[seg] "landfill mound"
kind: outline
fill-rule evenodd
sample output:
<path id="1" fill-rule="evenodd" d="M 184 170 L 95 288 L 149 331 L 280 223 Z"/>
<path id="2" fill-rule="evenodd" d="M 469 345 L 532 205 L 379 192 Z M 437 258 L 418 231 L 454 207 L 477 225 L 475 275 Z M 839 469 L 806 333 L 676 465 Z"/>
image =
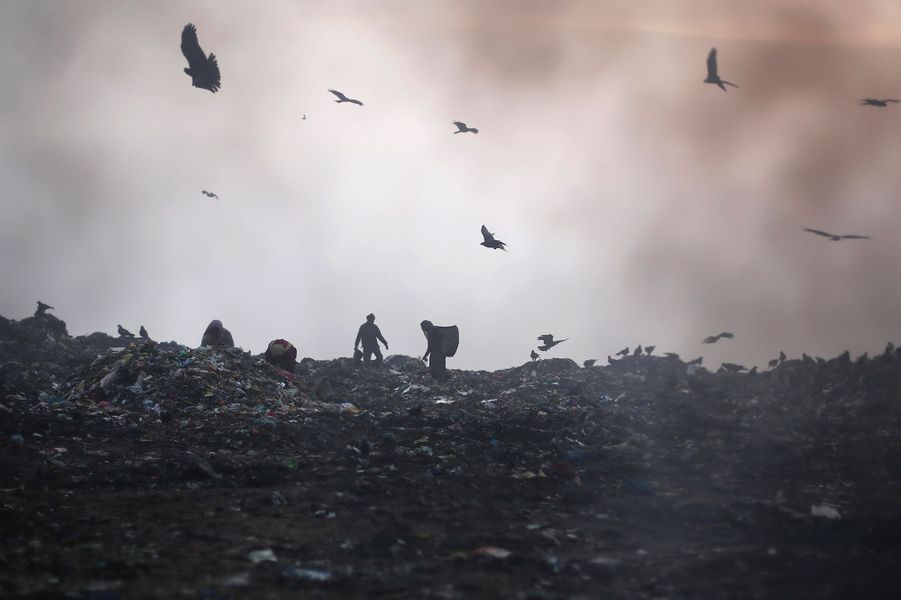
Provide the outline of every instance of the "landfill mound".
<path id="1" fill-rule="evenodd" d="M 357 366 L 350 359 L 303 360 L 289 373 L 239 349 L 199 348 L 98 335 L 70 337 L 62 320 L 46 314 L 19 321 L 0 318 L 0 481 L 0 595 L 38 598 L 200 597 L 205 598 L 337 597 L 540 598 L 889 597 L 897 587 L 901 522 L 898 504 L 901 461 L 901 355 L 892 348 L 872 359 L 790 360 L 762 373 L 713 373 L 673 357 L 635 356 L 604 367 L 581 368 L 569 359 L 542 360 L 495 372 L 452 371 L 449 383 L 433 383 L 421 360 L 393 355 L 374 367 Z"/>

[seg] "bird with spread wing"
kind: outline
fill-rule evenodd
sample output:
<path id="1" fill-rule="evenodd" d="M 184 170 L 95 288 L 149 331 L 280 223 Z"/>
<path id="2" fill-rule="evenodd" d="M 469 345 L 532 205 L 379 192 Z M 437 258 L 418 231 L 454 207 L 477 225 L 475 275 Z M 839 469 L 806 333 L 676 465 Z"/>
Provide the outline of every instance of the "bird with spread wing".
<path id="1" fill-rule="evenodd" d="M 537 348 L 543 352 L 546 352 L 556 345 L 565 341 L 569 338 L 565 338 L 561 340 L 554 340 L 553 334 L 545 334 L 537 337 L 537 339 L 543 342 L 543 345 Z"/>
<path id="2" fill-rule="evenodd" d="M 701 343 L 709 344 L 716 343 L 720 339 L 730 339 L 734 338 L 734 334 L 729 332 L 722 332 L 714 336 L 709 336 L 704 339 Z"/>
<path id="3" fill-rule="evenodd" d="M 202 190 L 202 194 L 205 196 L 212 198 L 219 199 L 218 195 L 215 193 L 206 190 Z"/>
<path id="4" fill-rule="evenodd" d="M 505 242 L 495 239 L 494 234 L 490 232 L 485 225 L 481 225 L 481 232 L 483 236 L 483 241 L 480 245 L 493 249 L 500 249 L 507 251 L 505 247 L 507 245 Z"/>
<path id="5" fill-rule="evenodd" d="M 192 86 L 208 90 L 214 93 L 221 87 L 221 79 L 219 67 L 215 56 L 212 52 L 207 56 L 199 45 L 196 28 L 189 22 L 182 31 L 181 50 L 188 62 L 188 67 L 183 69 L 192 79 Z"/>
<path id="6" fill-rule="evenodd" d="M 454 121 L 453 123 L 457 128 L 458 130 L 453 132 L 454 134 L 465 133 L 470 133 L 478 134 L 479 130 L 476 128 L 467 127 L 466 123 L 459 121 Z"/>
<path id="7" fill-rule="evenodd" d="M 334 89 L 329 89 L 327 90 L 338 98 L 334 102 L 341 103 L 352 103 L 363 107 L 363 103 L 359 100 L 347 97 L 344 93 Z"/>
<path id="8" fill-rule="evenodd" d="M 721 79 L 718 73 L 717 52 L 716 48 L 714 47 L 709 52 L 707 60 L 707 77 L 704 82 L 716 85 L 724 91 L 728 91 L 725 85 L 729 85 L 738 88 L 739 86 L 731 82 Z"/>
<path id="9" fill-rule="evenodd" d="M 809 228 L 804 228 L 804 230 L 827 238 L 831 241 L 840 241 L 844 239 L 871 239 L 870 236 L 851 234 L 833 234 L 820 230 Z"/>
<path id="10" fill-rule="evenodd" d="M 897 103 L 901 102 L 897 99 L 885 99 L 865 98 L 860 100 L 860 105 L 867 106 L 882 107 L 886 107 L 888 103 Z"/>

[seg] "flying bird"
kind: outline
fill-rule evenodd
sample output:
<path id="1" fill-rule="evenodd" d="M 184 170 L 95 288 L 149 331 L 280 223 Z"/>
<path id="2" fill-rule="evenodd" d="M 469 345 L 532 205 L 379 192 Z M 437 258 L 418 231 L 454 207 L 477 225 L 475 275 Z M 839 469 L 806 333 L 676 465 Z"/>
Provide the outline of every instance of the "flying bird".
<path id="1" fill-rule="evenodd" d="M 739 86 L 731 82 L 727 81 L 721 79 L 718 73 L 717 56 L 717 51 L 715 47 L 709 51 L 707 62 L 707 78 L 703 81 L 706 83 L 714 84 L 721 88 L 723 91 L 727 91 L 725 85 L 729 85 L 738 88 Z"/>
<path id="2" fill-rule="evenodd" d="M 587 368 L 592 367 L 596 363 L 596 359 L 588 359 L 584 361 L 583 362 L 583 367 Z"/>
<path id="3" fill-rule="evenodd" d="M 537 337 L 537 339 L 544 342 L 543 345 L 538 347 L 538 349 L 544 352 L 547 351 L 556 345 L 565 341 L 569 338 L 565 338 L 561 340 L 554 340 L 554 336 L 551 334 L 545 334 Z"/>
<path id="4" fill-rule="evenodd" d="M 714 336 L 709 336 L 704 339 L 701 343 L 709 344 L 716 343 L 720 339 L 730 339 L 734 338 L 734 334 L 727 332 L 722 332 Z"/>
<path id="5" fill-rule="evenodd" d="M 540 356 L 533 348 L 530 353 L 530 357 L 532 361 L 538 360 L 540 357 Z"/>
<path id="6" fill-rule="evenodd" d="M 134 335 L 129 331 L 120 325 L 117 325 L 117 331 L 121 338 L 122 337 L 134 337 Z"/>
<path id="7" fill-rule="evenodd" d="M 219 199 L 218 195 L 212 192 L 210 192 L 206 190 L 202 190 L 202 194 L 208 197 L 212 198 Z"/>
<path id="8" fill-rule="evenodd" d="M 482 245 L 488 248 L 497 249 L 501 249 L 506 251 L 506 243 L 501 241 L 494 238 L 494 234 L 490 232 L 485 225 L 482 225 L 481 230 L 484 240 L 480 245 Z"/>
<path id="9" fill-rule="evenodd" d="M 192 79 L 192 86 L 208 90 L 214 93 L 221 87 L 221 77 L 216 57 L 212 52 L 207 57 L 199 44 L 194 24 L 188 23 L 182 31 L 181 50 L 188 62 L 188 67 L 183 69 Z"/>
<path id="10" fill-rule="evenodd" d="M 901 102 L 897 99 L 882 99 L 866 98 L 860 100 L 860 105 L 869 106 L 882 107 L 886 107 L 888 103 L 897 103 Z"/>
<path id="11" fill-rule="evenodd" d="M 147 340 L 150 339 L 147 331 L 143 325 L 141 325 L 139 331 L 139 336 L 143 339 Z"/>
<path id="12" fill-rule="evenodd" d="M 340 103 L 344 103 L 346 102 L 356 104 L 360 106 L 364 106 L 362 102 L 356 99 L 349 98 L 342 92 L 332 89 L 327 90 L 338 98 L 335 102 Z"/>
<path id="13" fill-rule="evenodd" d="M 472 132 L 470 133 L 478 134 L 479 130 L 476 128 L 467 127 L 466 123 L 459 121 L 454 121 L 453 123 L 457 128 L 458 130 L 453 132 L 454 134 L 465 133 Z"/>
<path id="14" fill-rule="evenodd" d="M 37 309 L 34 314 L 34 316 L 39 316 L 45 314 L 47 310 L 52 310 L 55 308 L 40 301 L 37 301 Z"/>
<path id="15" fill-rule="evenodd" d="M 853 234 L 833 234 L 820 230 L 813 229 L 809 228 L 804 228 L 804 230 L 830 239 L 830 241 L 840 241 L 843 239 L 870 239 L 870 236 L 859 235 Z"/>

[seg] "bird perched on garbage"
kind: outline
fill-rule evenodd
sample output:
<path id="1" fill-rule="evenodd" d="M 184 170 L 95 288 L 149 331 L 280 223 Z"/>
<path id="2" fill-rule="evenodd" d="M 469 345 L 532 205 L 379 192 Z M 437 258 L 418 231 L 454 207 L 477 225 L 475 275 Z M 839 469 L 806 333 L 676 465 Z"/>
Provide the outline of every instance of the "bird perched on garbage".
<path id="1" fill-rule="evenodd" d="M 704 339 L 701 343 L 709 344 L 716 343 L 720 339 L 730 339 L 734 338 L 734 334 L 727 332 L 722 332 L 714 336 L 709 336 Z"/>
<path id="2" fill-rule="evenodd" d="M 773 359 L 768 362 L 768 367 L 770 368 L 774 368 L 779 365 L 780 362 L 778 358 L 777 359 Z"/>
<path id="3" fill-rule="evenodd" d="M 831 241 L 840 241 L 844 239 L 871 239 L 870 236 L 851 234 L 833 234 L 820 230 L 809 228 L 804 228 L 804 230 L 827 238 Z"/>
<path id="4" fill-rule="evenodd" d="M 739 86 L 731 82 L 727 81 L 721 79 L 718 73 L 717 51 L 714 46 L 709 52 L 707 60 L 707 77 L 704 82 L 716 85 L 724 91 L 728 91 L 725 85 L 729 85 L 738 88 Z"/>
<path id="5" fill-rule="evenodd" d="M 779 362 L 780 364 L 784 362 L 786 362 L 785 361 L 787 357 L 783 350 L 782 352 L 780 349 Z"/>
<path id="6" fill-rule="evenodd" d="M 327 90 L 338 98 L 335 102 L 340 103 L 352 103 L 363 107 L 363 103 L 359 100 L 347 97 L 345 94 L 337 90 L 331 89 Z"/>
<path id="7" fill-rule="evenodd" d="M 221 77 L 217 59 L 213 53 L 206 55 L 199 44 L 196 28 L 193 24 L 189 23 L 183 29 L 181 37 L 181 50 L 188 62 L 188 67 L 183 69 L 192 79 L 192 86 L 208 90 L 213 93 L 217 92 L 221 85 Z"/>
<path id="8" fill-rule="evenodd" d="M 228 330 L 224 328 L 220 320 L 214 319 L 207 327 L 202 337 L 201 346 L 219 346 L 234 347 L 233 339 L 231 334 Z"/>
<path id="9" fill-rule="evenodd" d="M 208 197 L 212 198 L 219 199 L 218 195 L 216 193 L 210 192 L 206 190 L 202 190 L 202 194 Z"/>
<path id="10" fill-rule="evenodd" d="M 649 346 L 645 346 L 645 354 L 649 356 L 653 353 L 656 347 L 655 345 L 651 345 Z"/>
<path id="11" fill-rule="evenodd" d="M 614 359 L 609 355 L 607 357 L 607 361 L 609 365 L 612 365 L 620 361 Z"/>
<path id="12" fill-rule="evenodd" d="M 681 360 L 679 354 L 671 352 L 664 353 L 668 358 L 677 360 Z"/>
<path id="13" fill-rule="evenodd" d="M 133 334 L 122 326 L 123 325 L 119 324 L 117 326 L 117 331 L 120 337 L 134 337 L 134 334 Z"/>
<path id="14" fill-rule="evenodd" d="M 540 355 L 533 349 L 532 351 L 531 349 L 530 356 L 531 360 L 534 361 L 538 360 L 540 357 Z"/>
<path id="15" fill-rule="evenodd" d="M 47 310 L 52 310 L 55 308 L 40 301 L 37 301 L 37 308 L 34 314 L 35 317 L 44 315 Z"/>
<path id="16" fill-rule="evenodd" d="M 556 345 L 565 341 L 569 338 L 565 338 L 561 340 L 553 340 L 554 336 L 551 334 L 545 334 L 538 337 L 537 339 L 544 342 L 543 345 L 538 347 L 538 349 L 544 352 L 549 350 Z"/>
<path id="17" fill-rule="evenodd" d="M 143 339 L 147 340 L 150 339 L 147 331 L 143 325 L 141 325 L 139 331 L 139 336 Z"/>
<path id="18" fill-rule="evenodd" d="M 632 356 L 636 357 L 641 355 L 642 351 L 643 350 L 641 345 L 638 345 L 632 354 Z"/>
<path id="19" fill-rule="evenodd" d="M 734 363 L 725 362 L 721 364 L 721 369 L 731 373 L 737 373 L 746 370 L 747 367 Z"/>
<path id="20" fill-rule="evenodd" d="M 703 362 L 703 356 L 700 356 L 697 358 L 687 362 L 686 364 L 689 365 L 697 366 L 701 366 Z"/>
<path id="21" fill-rule="evenodd" d="M 865 98 L 860 100 L 860 104 L 866 106 L 882 107 L 886 107 L 888 103 L 897 103 L 900 101 L 897 99 L 885 99 Z"/>
<path id="22" fill-rule="evenodd" d="M 478 134 L 479 130 L 476 128 L 467 127 L 466 123 L 459 121 L 454 121 L 453 123 L 457 128 L 459 130 L 452 132 L 455 134 L 471 132 L 471 133 Z"/>
<path id="23" fill-rule="evenodd" d="M 501 241 L 494 238 L 494 234 L 490 232 L 485 225 L 481 225 L 481 232 L 483 236 L 483 241 L 480 245 L 493 249 L 501 249 L 506 251 L 506 243 Z"/>
<path id="24" fill-rule="evenodd" d="M 596 363 L 596 359 L 588 359 L 583 362 L 583 367 L 587 368 L 592 367 Z"/>
<path id="25" fill-rule="evenodd" d="M 277 339 L 270 342 L 265 353 L 264 357 L 266 361 L 284 370 L 293 372 L 295 366 L 297 354 L 297 349 L 289 342 L 283 339 Z"/>
<path id="26" fill-rule="evenodd" d="M 615 354 L 618 356 L 628 356 L 630 352 L 630 351 L 629 347 L 625 347 L 620 351 Z"/>

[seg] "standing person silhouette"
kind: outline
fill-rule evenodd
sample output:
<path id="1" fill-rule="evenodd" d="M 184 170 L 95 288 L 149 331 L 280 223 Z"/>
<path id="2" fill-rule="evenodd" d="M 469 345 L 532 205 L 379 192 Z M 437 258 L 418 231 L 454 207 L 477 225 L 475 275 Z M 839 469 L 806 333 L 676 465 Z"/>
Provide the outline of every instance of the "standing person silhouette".
<path id="1" fill-rule="evenodd" d="M 388 344 L 382 335 L 378 326 L 374 324 L 375 319 L 375 315 L 371 313 L 366 316 L 366 322 L 360 326 L 355 341 L 354 347 L 356 356 L 358 346 L 362 343 L 362 351 L 364 363 L 369 364 L 371 359 L 371 355 L 375 354 L 376 362 L 381 362 L 383 357 L 378 344 L 380 340 L 388 350 Z"/>
<path id="2" fill-rule="evenodd" d="M 428 360 L 431 374 L 436 380 L 444 382 L 449 378 L 446 366 L 446 357 L 455 355 L 459 340 L 458 328 L 454 326 L 445 327 L 433 325 L 429 320 L 423 320 L 420 325 L 428 343 L 427 350 L 422 360 Z"/>

